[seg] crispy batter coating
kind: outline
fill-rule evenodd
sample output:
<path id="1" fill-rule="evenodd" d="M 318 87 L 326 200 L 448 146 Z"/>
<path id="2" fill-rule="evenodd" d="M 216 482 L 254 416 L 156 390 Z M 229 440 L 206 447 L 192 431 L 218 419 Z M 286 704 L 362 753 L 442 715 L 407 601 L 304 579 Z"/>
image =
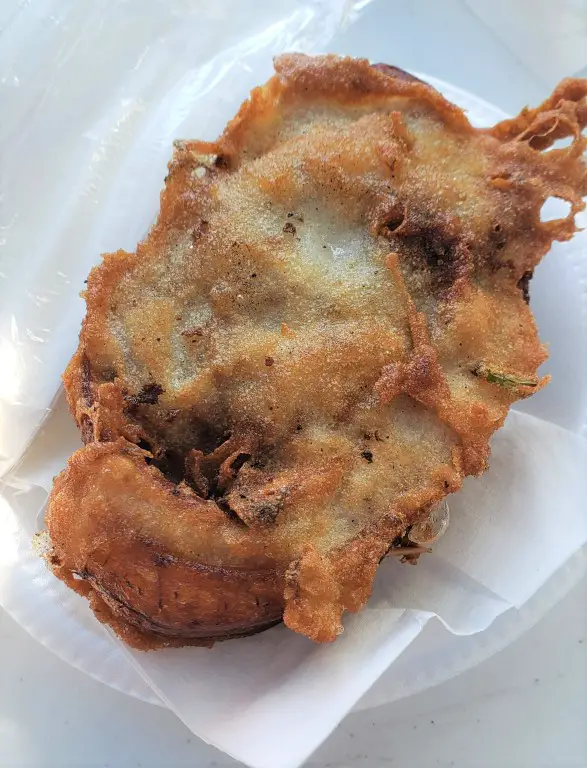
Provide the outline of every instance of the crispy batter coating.
<path id="1" fill-rule="evenodd" d="M 275 60 L 276 75 L 251 95 L 217 142 L 176 141 L 156 224 L 134 253 L 109 253 L 89 276 L 80 345 L 64 376 L 69 403 L 86 443 L 55 482 L 48 513 L 52 566 L 60 577 L 90 597 L 97 615 L 137 648 L 203 643 L 261 630 L 279 621 L 317 641 L 331 641 L 342 631 L 341 614 L 360 609 L 368 598 L 377 565 L 393 543 L 467 476 L 486 469 L 491 434 L 503 423 L 511 404 L 545 384 L 536 373 L 545 356 L 527 300 L 529 278 L 554 239 L 570 239 L 587 185 L 581 130 L 587 121 L 587 81 L 565 80 L 542 106 L 487 130 L 473 129 L 463 112 L 431 87 L 392 68 L 352 59 L 287 55 Z M 565 219 L 541 222 L 541 206 L 551 195 L 571 203 Z M 546 151 L 556 139 L 571 136 L 570 147 Z"/>

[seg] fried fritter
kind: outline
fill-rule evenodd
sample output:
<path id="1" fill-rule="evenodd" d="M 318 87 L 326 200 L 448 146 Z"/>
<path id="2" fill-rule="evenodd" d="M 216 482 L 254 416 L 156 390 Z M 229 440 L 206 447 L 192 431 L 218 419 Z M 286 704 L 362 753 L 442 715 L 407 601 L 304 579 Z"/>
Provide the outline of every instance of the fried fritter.
<path id="1" fill-rule="evenodd" d="M 276 59 L 276 75 L 252 94 L 217 142 L 176 141 L 156 224 L 134 253 L 109 253 L 89 276 L 80 346 L 63 377 L 69 402 L 86 443 L 55 482 L 48 513 L 52 567 L 59 576 L 90 597 L 94 611 L 129 643 L 142 648 L 199 643 L 251 633 L 280 621 L 317 641 L 331 641 L 342 631 L 341 616 L 366 604 L 378 563 L 392 545 L 469 475 L 481 474 L 487 466 L 489 437 L 503 422 L 512 403 L 545 385 L 536 372 L 546 356 L 527 302 L 529 278 L 554 239 L 570 239 L 587 185 L 581 129 L 587 121 L 587 81 L 565 80 L 542 106 L 487 130 L 473 129 L 463 112 L 431 87 L 392 68 L 352 59 L 287 55 Z M 549 196 L 570 202 L 568 217 L 543 223 L 540 210 Z M 569 147 L 544 151 L 564 135 L 573 138 Z"/>

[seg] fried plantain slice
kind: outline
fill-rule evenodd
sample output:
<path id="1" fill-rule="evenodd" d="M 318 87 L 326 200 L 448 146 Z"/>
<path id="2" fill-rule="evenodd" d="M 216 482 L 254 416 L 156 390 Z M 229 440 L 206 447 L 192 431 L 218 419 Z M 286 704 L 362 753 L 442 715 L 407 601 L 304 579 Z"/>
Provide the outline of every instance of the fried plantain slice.
<path id="1" fill-rule="evenodd" d="M 176 141 L 156 224 L 134 253 L 109 253 L 89 275 L 80 345 L 64 376 L 69 404 L 86 442 L 54 484 L 47 517 L 55 573 L 90 598 L 96 613 L 132 645 L 143 648 L 208 642 L 262 630 L 283 618 L 288 627 L 318 641 L 331 641 L 341 632 L 343 611 L 358 611 L 367 601 L 378 563 L 392 545 L 469 475 L 481 474 L 487 466 L 490 436 L 503 422 L 512 403 L 546 384 L 536 371 L 546 357 L 527 301 L 529 278 L 554 239 L 570 239 L 587 190 L 583 129 L 587 121 L 587 81 L 565 80 L 542 106 L 484 131 L 473 128 L 463 112 L 428 85 L 394 68 L 336 56 L 309 57 L 295 54 L 278 57 L 275 76 L 253 92 L 217 142 Z M 567 218 L 544 222 L 540 210 L 550 196 L 571 204 Z M 545 151 L 564 135 L 573 139 L 568 147 Z"/>

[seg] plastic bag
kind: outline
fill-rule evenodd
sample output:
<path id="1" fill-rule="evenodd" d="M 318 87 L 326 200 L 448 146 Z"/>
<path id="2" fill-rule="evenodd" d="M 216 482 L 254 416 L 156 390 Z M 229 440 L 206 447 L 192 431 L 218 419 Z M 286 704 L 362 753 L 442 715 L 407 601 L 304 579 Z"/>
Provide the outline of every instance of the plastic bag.
<path id="1" fill-rule="evenodd" d="M 336 31 L 348 24 L 367 3 L 338 0 L 305 0 L 296 4 L 285 0 L 195 2 L 188 0 L 118 2 L 111 0 L 47 0 L 21 7 L 8 19 L 0 51 L 0 70 L 3 94 L 0 146 L 11 149 L 3 154 L 3 194 L 0 224 L 0 478 L 15 463 L 50 410 L 60 386 L 60 376 L 76 346 L 84 305 L 78 295 L 91 266 L 98 262 L 101 253 L 120 248 L 133 249 L 155 217 L 174 137 L 215 138 L 252 88 L 271 74 L 271 57 L 283 51 L 323 49 Z"/>

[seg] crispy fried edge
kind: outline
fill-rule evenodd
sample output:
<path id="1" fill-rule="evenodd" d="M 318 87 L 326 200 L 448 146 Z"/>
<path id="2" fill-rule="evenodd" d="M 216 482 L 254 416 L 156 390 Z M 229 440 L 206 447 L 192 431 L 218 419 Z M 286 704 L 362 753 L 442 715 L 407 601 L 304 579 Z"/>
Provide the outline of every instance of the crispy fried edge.
<path id="1" fill-rule="evenodd" d="M 88 310 L 80 338 L 80 347 L 65 373 L 64 380 L 70 406 L 81 428 L 84 414 L 91 420 L 89 409 L 95 409 L 100 396 L 87 373 L 90 358 L 96 350 L 85 347 L 85 340 L 92 323 L 100 322 L 100 309 L 108 299 L 109 290 L 123 272 L 132 268 L 137 259 L 144 255 L 148 245 L 155 248 L 166 235 L 166 221 L 173 221 L 176 225 L 180 199 L 199 154 L 215 155 L 223 160 L 214 170 L 220 173 L 235 166 L 249 131 L 261 129 L 264 121 L 270 121 L 275 109 L 286 97 L 304 99 L 315 92 L 320 100 L 330 97 L 341 104 L 367 100 L 379 95 L 395 95 L 418 99 L 433 107 L 439 117 L 455 130 L 464 134 L 475 133 L 462 111 L 429 86 L 416 80 L 396 78 L 374 68 L 365 60 L 342 59 L 332 56 L 312 58 L 294 54 L 280 57 L 276 62 L 276 75 L 263 86 L 255 89 L 216 143 L 180 142 L 170 164 L 170 178 L 161 200 L 161 214 L 147 242 L 139 244 L 136 255 L 120 252 L 106 257 L 106 261 L 116 259 L 115 268 L 109 272 L 98 266 L 91 274 L 86 295 Z M 404 508 L 395 510 L 363 531 L 358 538 L 330 559 L 323 558 L 311 546 L 287 571 L 285 596 L 288 602 L 284 617 L 288 626 L 317 640 L 332 640 L 342 629 L 340 619 L 343 609 L 357 611 L 367 600 L 377 565 L 392 540 L 410 525 L 423 519 L 432 505 L 460 486 L 466 473 L 483 471 L 488 454 L 487 439 L 502 424 L 509 407 L 503 407 L 503 418 L 496 420 L 490 433 L 455 455 L 451 471 L 433 480 L 425 491 L 413 495 Z M 524 111 L 516 118 L 499 123 L 486 132 L 503 142 L 514 141 L 526 142 L 529 150 L 543 150 L 563 136 L 573 135 L 572 153 L 563 149 L 571 163 L 585 150 L 585 140 L 578 135 L 587 122 L 587 106 L 577 103 L 587 95 L 587 81 L 567 80 L 538 108 Z M 575 230 L 573 217 L 584 205 L 580 197 L 587 192 L 585 179 L 580 190 L 558 183 L 552 187 L 552 194 L 571 200 L 572 210 L 566 219 L 548 223 L 551 238 L 568 239 Z M 325 601 L 343 603 L 342 608 L 316 622 L 316 612 Z M 358 580 L 367 586 L 362 589 L 352 588 Z M 141 635 L 146 643 L 155 642 L 154 637 Z M 107 337 L 104 327 L 91 329 Z M 91 439 L 100 439 L 101 434 L 94 429 Z M 413 384 L 417 389 L 423 389 L 420 381 Z"/>

